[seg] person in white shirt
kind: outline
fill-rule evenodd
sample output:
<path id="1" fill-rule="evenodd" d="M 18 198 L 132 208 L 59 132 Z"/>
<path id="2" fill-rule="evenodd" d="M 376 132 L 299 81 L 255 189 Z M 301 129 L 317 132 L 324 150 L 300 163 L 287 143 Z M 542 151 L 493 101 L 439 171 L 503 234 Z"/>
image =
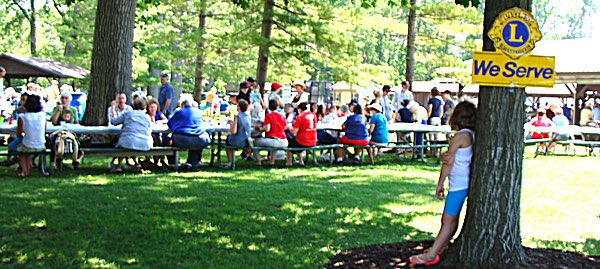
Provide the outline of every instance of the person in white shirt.
<path id="1" fill-rule="evenodd" d="M 132 107 L 128 105 L 127 104 L 127 98 L 125 93 L 118 93 L 116 96 L 116 100 L 111 101 L 111 105 L 107 110 L 108 125 L 111 126 L 111 122 L 112 120 L 117 118 L 126 112 L 133 111 Z"/>
<path id="2" fill-rule="evenodd" d="M 46 119 L 46 115 L 42 108 L 40 96 L 34 95 L 29 95 L 25 103 L 25 108 L 26 112 L 18 114 L 17 133 L 17 137 L 21 137 L 23 140 L 17 147 L 17 152 L 26 153 L 37 153 L 45 150 L 45 139 Z M 19 168 L 20 172 L 17 176 L 24 177 L 29 176 L 33 158 L 33 154 L 19 157 Z"/>
<path id="3" fill-rule="evenodd" d="M 410 82 L 406 81 L 401 82 L 402 88 L 400 92 L 396 92 L 393 99 L 392 104 L 393 109 L 396 114 L 400 109 L 401 109 L 405 107 L 403 104 L 404 100 L 414 101 L 414 97 L 412 92 L 409 90 L 410 86 Z M 399 116 L 395 118 L 399 119 Z"/>
<path id="4" fill-rule="evenodd" d="M 111 120 L 112 124 L 117 125 L 122 124 L 121 134 L 118 140 L 117 147 L 122 148 L 141 151 L 149 151 L 153 146 L 153 139 L 151 135 L 151 120 L 149 116 L 145 111 L 147 103 L 144 97 L 137 97 L 134 101 L 134 110 L 125 112 L 118 117 Z M 117 171 L 121 170 L 122 158 L 118 158 L 118 164 L 114 170 Z"/>

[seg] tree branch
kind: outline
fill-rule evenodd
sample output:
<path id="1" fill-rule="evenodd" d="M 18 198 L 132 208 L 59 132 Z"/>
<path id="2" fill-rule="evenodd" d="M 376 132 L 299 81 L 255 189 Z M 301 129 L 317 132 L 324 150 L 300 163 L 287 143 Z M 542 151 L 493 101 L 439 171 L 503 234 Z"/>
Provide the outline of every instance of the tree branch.
<path id="1" fill-rule="evenodd" d="M 289 13 L 299 16 L 307 16 L 307 14 L 303 12 L 301 12 L 293 11 L 286 7 L 278 5 L 279 4 L 275 4 L 274 6 Z"/>
<path id="2" fill-rule="evenodd" d="M 289 31 L 288 31 L 286 27 L 280 23 L 274 20 L 273 19 L 273 23 L 280 29 L 287 34 L 301 42 L 304 45 L 320 54 L 325 57 L 333 60 L 333 58 L 329 55 L 319 50 L 312 45 L 302 39 L 298 37 L 294 34 Z"/>
<path id="3" fill-rule="evenodd" d="M 56 0 L 52 0 L 53 4 L 54 7 L 61 17 L 64 19 L 65 15 L 59 8 L 57 3 Z"/>
<path id="4" fill-rule="evenodd" d="M 31 22 L 31 18 L 30 16 L 25 9 L 21 6 L 17 0 L 11 0 L 12 3 L 19 8 L 27 20 Z"/>

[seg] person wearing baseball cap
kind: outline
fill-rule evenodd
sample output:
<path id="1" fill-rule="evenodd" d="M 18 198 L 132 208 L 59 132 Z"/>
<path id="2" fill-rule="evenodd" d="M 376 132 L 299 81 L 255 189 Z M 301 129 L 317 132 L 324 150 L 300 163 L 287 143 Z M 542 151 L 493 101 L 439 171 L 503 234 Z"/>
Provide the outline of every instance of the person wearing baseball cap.
<path id="1" fill-rule="evenodd" d="M 354 109 L 357 105 L 359 105 L 358 101 L 354 99 L 353 99 L 347 104 L 348 110 L 351 113 L 353 113 Z"/>
<path id="2" fill-rule="evenodd" d="M 272 82 L 271 85 L 271 90 L 269 93 L 267 102 L 271 100 L 276 100 L 277 104 L 277 109 L 276 111 L 282 113 L 280 114 L 284 114 L 283 107 L 284 109 L 285 105 L 282 100 L 279 94 L 280 91 L 283 86 L 280 84 L 276 82 Z"/>
<path id="3" fill-rule="evenodd" d="M 371 114 L 369 132 L 371 135 L 370 145 L 387 146 L 389 141 L 388 134 L 387 121 L 385 117 L 382 113 L 382 107 L 379 103 L 375 103 L 368 106 L 369 112 Z M 374 149 L 370 148 L 367 150 L 371 164 L 374 162 L 374 157 L 379 153 L 379 149 Z"/>
<path id="4" fill-rule="evenodd" d="M 237 94 L 236 101 L 238 102 L 241 100 L 246 100 L 250 105 L 251 103 L 251 96 L 250 98 L 251 93 L 249 89 L 250 89 L 250 84 L 249 86 L 247 82 L 241 82 L 240 84 L 239 91 L 238 96 Z"/>

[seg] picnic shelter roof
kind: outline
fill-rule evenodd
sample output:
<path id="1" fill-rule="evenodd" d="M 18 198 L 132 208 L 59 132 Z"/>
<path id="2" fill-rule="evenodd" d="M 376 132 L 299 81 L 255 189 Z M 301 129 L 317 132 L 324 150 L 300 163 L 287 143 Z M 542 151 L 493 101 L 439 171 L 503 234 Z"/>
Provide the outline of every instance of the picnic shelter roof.
<path id="1" fill-rule="evenodd" d="M 19 56 L 7 53 L 5 53 L 0 55 L 0 66 L 3 66 L 7 70 L 6 77 L 9 78 L 25 78 L 38 77 L 61 78 L 73 78 L 82 79 L 90 73 L 87 69 L 81 67 L 65 64 L 55 60 L 40 58 Z"/>

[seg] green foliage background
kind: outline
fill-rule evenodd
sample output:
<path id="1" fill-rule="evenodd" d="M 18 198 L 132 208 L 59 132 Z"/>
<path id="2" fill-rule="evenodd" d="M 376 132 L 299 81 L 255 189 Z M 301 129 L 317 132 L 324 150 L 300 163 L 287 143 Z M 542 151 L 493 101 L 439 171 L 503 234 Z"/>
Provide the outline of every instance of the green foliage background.
<path id="1" fill-rule="evenodd" d="M 181 73 L 184 79 L 181 85 L 185 93 L 193 91 L 196 55 L 199 51 L 197 43 L 205 40 L 205 78 L 220 89 L 255 74 L 258 45 L 270 41 L 271 47 L 268 80 L 288 83 L 295 79 L 314 80 L 347 81 L 365 86 L 373 82 L 384 84 L 397 84 L 404 79 L 406 56 L 407 14 L 410 7 L 406 1 L 376 0 L 338 0 L 276 1 L 272 40 L 261 40 L 260 33 L 263 0 L 230 0 L 226 1 L 206 0 L 172 0 L 162 1 L 146 0 L 138 2 L 136 22 L 133 64 L 134 87 L 146 87 L 159 84 L 156 74 L 162 72 Z M 464 83 L 469 81 L 468 61 L 473 51 L 481 47 L 481 28 L 484 8 L 476 1 L 422 0 L 417 2 L 417 45 L 415 80 L 430 80 L 439 77 L 452 78 Z M 36 0 L 37 52 L 36 56 L 55 59 L 90 69 L 96 0 Z M 547 37 L 554 38 L 584 36 L 586 22 L 597 7 L 586 0 L 571 0 L 573 12 L 560 13 L 555 0 L 536 1 L 534 11 Z M 0 42 L 1 51 L 29 57 L 29 22 L 17 3 L 25 7 L 25 11 L 30 12 L 30 0 L 0 0 L 1 35 Z M 204 32 L 199 29 L 199 15 L 202 8 L 207 12 L 207 23 Z M 42 79 L 41 85 L 49 83 Z"/>

